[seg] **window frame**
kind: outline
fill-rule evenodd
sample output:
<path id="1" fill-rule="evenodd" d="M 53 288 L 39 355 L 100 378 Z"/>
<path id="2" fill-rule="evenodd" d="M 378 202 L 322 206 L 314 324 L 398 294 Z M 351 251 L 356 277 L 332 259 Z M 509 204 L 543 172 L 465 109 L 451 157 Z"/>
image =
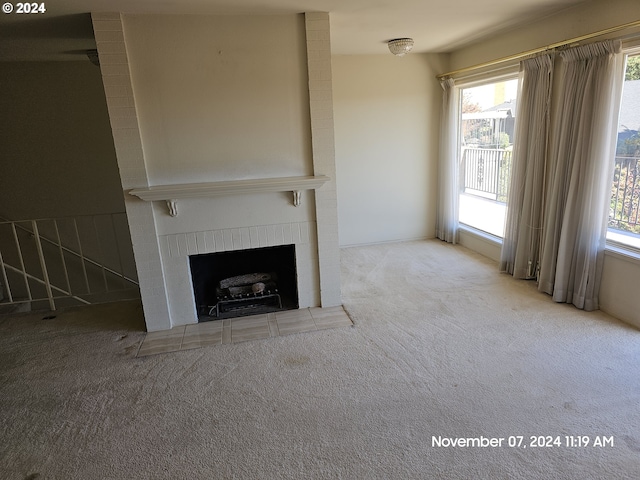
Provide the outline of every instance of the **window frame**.
<path id="1" fill-rule="evenodd" d="M 622 230 L 612 228 L 607 225 L 605 244 L 605 251 L 633 259 L 640 262 L 640 234 L 627 233 Z M 622 49 L 625 56 L 625 68 L 621 81 L 624 82 L 624 75 L 626 72 L 627 57 L 640 55 L 640 45 L 635 45 Z M 622 100 L 621 100 L 616 121 L 619 123 L 619 117 Z M 626 237 L 631 237 L 632 241 L 626 242 L 622 240 Z M 611 182 L 613 183 L 613 168 Z M 608 197 L 607 202 L 611 201 Z M 607 222 L 610 220 L 607 217 Z"/>
<path id="2" fill-rule="evenodd" d="M 501 73 L 491 72 L 457 80 L 455 87 L 459 92 L 457 119 L 458 128 L 457 129 L 458 137 L 457 141 L 458 149 L 456 155 L 457 160 L 460 166 L 463 160 L 461 156 L 462 134 L 462 111 L 464 90 L 484 86 L 501 82 L 505 82 L 514 80 L 517 81 L 517 87 L 516 101 L 520 93 L 520 79 L 519 63 L 505 68 Z M 460 221 L 460 207 L 458 204 L 458 210 L 457 215 L 459 228 L 473 234 L 499 244 L 502 245 L 504 234 L 500 236 Z M 458 196 L 464 191 L 461 186 L 458 190 Z"/>

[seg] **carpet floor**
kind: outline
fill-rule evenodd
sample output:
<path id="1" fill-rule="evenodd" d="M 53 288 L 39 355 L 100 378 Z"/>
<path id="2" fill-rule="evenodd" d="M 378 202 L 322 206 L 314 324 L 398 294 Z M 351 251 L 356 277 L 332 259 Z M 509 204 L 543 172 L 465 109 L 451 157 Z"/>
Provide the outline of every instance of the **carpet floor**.
<path id="1" fill-rule="evenodd" d="M 586 313 L 567 305 L 556 304 L 532 284 L 498 273 L 495 263 L 462 248 L 432 240 L 342 249 L 343 304 L 353 326 L 141 357 L 134 356 L 145 335 L 140 303 L 124 302 L 58 311 L 54 320 L 35 313 L 0 317 L 0 478 L 10 480 L 89 479 L 636 479 L 640 468 L 640 331 L 601 312 Z"/>

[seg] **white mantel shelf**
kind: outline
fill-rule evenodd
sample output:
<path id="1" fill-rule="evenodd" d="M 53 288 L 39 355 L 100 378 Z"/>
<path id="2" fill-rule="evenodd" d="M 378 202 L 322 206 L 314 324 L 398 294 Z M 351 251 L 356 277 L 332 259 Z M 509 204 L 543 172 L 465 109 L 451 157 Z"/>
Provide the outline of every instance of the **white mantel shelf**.
<path id="1" fill-rule="evenodd" d="M 319 188 L 329 180 L 328 176 L 321 175 L 317 176 L 279 177 L 202 183 L 163 185 L 132 189 L 128 193 L 146 201 L 166 201 L 170 216 L 176 216 L 178 213 L 176 200 L 189 198 L 222 196 L 271 192 L 285 192 L 289 191 L 293 193 L 293 204 L 298 207 L 301 202 L 301 191 Z"/>

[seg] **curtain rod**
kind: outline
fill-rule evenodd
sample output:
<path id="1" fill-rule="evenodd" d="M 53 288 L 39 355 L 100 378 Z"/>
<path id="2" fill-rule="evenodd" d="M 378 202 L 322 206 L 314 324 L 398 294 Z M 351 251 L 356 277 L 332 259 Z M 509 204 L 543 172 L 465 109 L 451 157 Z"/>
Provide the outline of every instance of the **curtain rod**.
<path id="1" fill-rule="evenodd" d="M 463 68 L 435 76 L 437 79 L 441 79 L 452 76 L 457 74 L 475 70 L 494 65 L 520 59 L 535 54 L 569 45 L 589 39 L 633 27 L 640 26 L 640 20 L 631 22 L 573 38 L 534 49 L 475 65 Z"/>

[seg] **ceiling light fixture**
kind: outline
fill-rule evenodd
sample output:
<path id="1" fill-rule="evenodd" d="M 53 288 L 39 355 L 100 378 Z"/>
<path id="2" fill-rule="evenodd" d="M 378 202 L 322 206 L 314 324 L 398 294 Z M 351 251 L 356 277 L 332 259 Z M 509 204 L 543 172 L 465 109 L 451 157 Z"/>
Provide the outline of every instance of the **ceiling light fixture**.
<path id="1" fill-rule="evenodd" d="M 410 52 L 414 44 L 414 40 L 411 38 L 399 38 L 388 41 L 388 47 L 391 53 L 397 56 L 403 56 L 409 52 Z"/>

